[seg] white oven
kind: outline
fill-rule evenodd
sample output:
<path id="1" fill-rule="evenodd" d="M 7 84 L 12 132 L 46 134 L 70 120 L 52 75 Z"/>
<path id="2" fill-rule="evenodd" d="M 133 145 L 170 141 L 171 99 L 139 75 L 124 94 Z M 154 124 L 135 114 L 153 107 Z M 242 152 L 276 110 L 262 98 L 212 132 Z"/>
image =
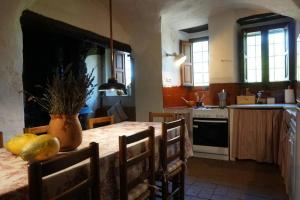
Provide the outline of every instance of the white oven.
<path id="1" fill-rule="evenodd" d="M 214 159 L 229 160 L 229 152 L 228 122 L 228 112 L 227 108 L 222 109 L 217 107 L 213 107 L 211 108 L 201 108 L 193 110 L 193 147 L 194 155 L 197 157 L 210 158 Z"/>

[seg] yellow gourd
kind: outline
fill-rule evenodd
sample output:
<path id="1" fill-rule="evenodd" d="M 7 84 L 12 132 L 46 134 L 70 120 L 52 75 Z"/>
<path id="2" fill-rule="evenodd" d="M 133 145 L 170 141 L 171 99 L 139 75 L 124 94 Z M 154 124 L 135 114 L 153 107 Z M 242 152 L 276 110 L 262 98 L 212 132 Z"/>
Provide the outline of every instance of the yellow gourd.
<path id="1" fill-rule="evenodd" d="M 29 143 L 23 148 L 21 153 L 20 155 L 23 160 L 30 161 L 39 161 L 48 159 L 52 157 L 58 153 L 59 152 L 60 146 L 59 142 L 57 138 L 47 134 L 45 134 L 39 136 L 30 143 Z"/>
<path id="2" fill-rule="evenodd" d="M 37 136 L 38 135 L 28 133 L 24 133 L 26 134 L 18 135 L 10 139 L 4 146 L 7 150 L 16 155 L 19 155 L 21 152 L 23 147 L 27 145 L 29 143 L 33 141 Z"/>

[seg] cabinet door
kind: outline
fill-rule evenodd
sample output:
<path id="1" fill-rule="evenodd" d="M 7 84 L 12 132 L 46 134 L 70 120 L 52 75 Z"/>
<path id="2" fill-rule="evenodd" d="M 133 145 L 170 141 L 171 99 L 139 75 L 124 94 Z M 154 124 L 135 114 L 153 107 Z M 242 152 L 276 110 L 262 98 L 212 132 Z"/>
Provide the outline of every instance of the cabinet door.
<path id="1" fill-rule="evenodd" d="M 180 41 L 180 52 L 186 56 L 187 58 L 185 62 L 181 65 L 181 73 L 182 85 L 185 86 L 193 86 L 193 72 L 192 55 L 192 43 L 191 43 L 187 41 Z"/>
<path id="2" fill-rule="evenodd" d="M 116 51 L 115 54 L 114 64 L 115 70 L 115 77 L 118 82 L 124 84 L 124 85 L 126 84 L 125 67 L 125 56 L 126 54 L 122 52 Z"/>

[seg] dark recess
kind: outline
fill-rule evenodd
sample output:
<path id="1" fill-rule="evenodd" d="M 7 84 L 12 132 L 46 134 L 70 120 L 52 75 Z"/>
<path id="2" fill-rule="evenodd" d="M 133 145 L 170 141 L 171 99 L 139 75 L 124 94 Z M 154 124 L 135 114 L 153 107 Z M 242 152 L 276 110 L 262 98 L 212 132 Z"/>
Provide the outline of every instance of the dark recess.
<path id="1" fill-rule="evenodd" d="M 94 33 L 70 25 L 62 22 L 57 21 L 29 11 L 24 11 L 20 19 L 23 33 L 23 90 L 38 97 L 41 97 L 47 82 L 50 81 L 55 72 L 61 72 L 70 64 L 72 64 L 72 69 L 75 74 L 84 72 L 86 70 L 85 59 L 88 55 L 93 54 L 104 55 L 105 49 L 109 44 L 109 39 Z M 30 127 L 49 124 L 49 114 L 45 111 L 36 103 L 31 99 L 29 94 L 24 93 L 24 103 L 25 127 Z M 115 45 L 115 49 L 122 51 L 131 52 L 131 47 L 128 45 L 114 40 Z"/>
<path id="2" fill-rule="evenodd" d="M 206 25 L 203 25 L 195 27 L 185 29 L 179 30 L 187 33 L 193 33 L 200 32 L 208 30 L 208 24 L 204 24 Z"/>

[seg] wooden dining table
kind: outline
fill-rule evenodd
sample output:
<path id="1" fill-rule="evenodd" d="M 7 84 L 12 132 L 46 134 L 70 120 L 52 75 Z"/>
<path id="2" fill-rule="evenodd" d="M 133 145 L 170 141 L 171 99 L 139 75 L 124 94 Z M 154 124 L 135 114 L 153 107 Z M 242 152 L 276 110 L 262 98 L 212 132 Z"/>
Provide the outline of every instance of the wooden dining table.
<path id="1" fill-rule="evenodd" d="M 100 170 L 100 191 L 102 200 L 119 198 L 119 165 L 118 155 L 119 147 L 119 136 L 124 135 L 131 135 L 143 130 L 150 126 L 155 127 L 155 166 L 158 171 L 159 165 L 159 149 L 160 139 L 162 132 L 162 124 L 159 122 L 129 122 L 124 122 L 83 131 L 83 140 L 78 149 L 88 146 L 90 142 L 95 142 L 99 143 Z M 0 199 L 23 199 L 28 199 L 28 175 L 27 171 L 28 163 L 20 158 L 13 155 L 5 149 L 1 147 L 0 152 Z M 59 176 L 47 177 L 44 188 L 45 197 L 49 198 L 59 193 L 85 177 L 88 172 L 88 162 L 62 171 L 63 175 Z M 129 147 L 129 156 L 144 150 L 145 144 L 141 143 L 136 143 Z M 186 140 L 185 145 L 186 157 L 192 156 L 192 145 L 186 128 Z M 133 167 L 129 172 L 129 177 L 137 174 L 143 169 L 140 167 Z M 173 149 L 167 149 L 171 155 L 172 151 L 176 151 L 176 145 Z M 175 135 L 178 130 L 175 129 L 173 131 Z"/>

